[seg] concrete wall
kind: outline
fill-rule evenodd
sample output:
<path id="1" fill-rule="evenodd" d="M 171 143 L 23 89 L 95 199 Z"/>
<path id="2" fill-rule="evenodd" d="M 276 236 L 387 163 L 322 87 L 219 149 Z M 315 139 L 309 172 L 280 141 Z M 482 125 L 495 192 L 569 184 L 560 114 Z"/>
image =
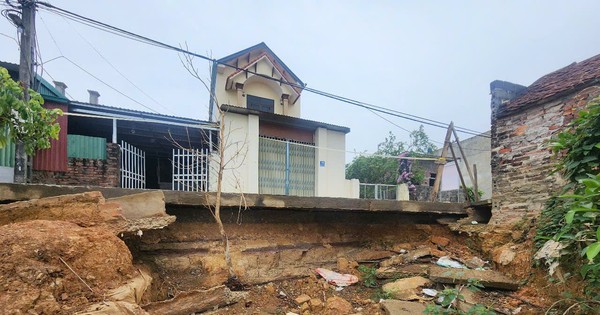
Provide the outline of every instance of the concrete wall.
<path id="1" fill-rule="evenodd" d="M 322 128 L 318 128 L 315 133 L 315 144 L 317 148 L 316 157 L 317 176 L 316 191 L 316 196 L 358 198 L 358 188 L 353 186 L 355 184 L 346 184 L 345 173 L 345 134 L 340 132 L 333 131 Z"/>
<path id="2" fill-rule="evenodd" d="M 237 193 L 241 192 L 248 193 L 258 193 L 258 169 L 259 125 L 258 115 L 245 115 L 226 112 L 223 123 L 225 129 L 224 154 L 224 162 L 227 164 L 223 174 L 223 182 L 222 191 L 225 192 Z M 210 187 L 211 191 L 216 191 L 216 184 L 218 165 L 218 155 L 214 155 L 211 167 L 211 183 Z"/>
<path id="3" fill-rule="evenodd" d="M 592 86 L 555 100 L 511 114 L 505 117 L 496 117 L 498 102 L 492 102 L 492 160 L 493 194 L 492 223 L 505 223 L 518 220 L 525 216 L 535 216 L 540 212 L 549 196 L 561 189 L 565 181 L 556 174 L 551 174 L 555 160 L 548 146 L 548 141 L 565 127 L 575 116 L 578 110 L 584 107 L 586 103 L 600 94 L 600 85 Z"/>
<path id="4" fill-rule="evenodd" d="M 13 183 L 14 181 L 14 168 L 12 167 L 0 167 L 0 182 L 3 183 Z"/>
<path id="5" fill-rule="evenodd" d="M 105 187 L 120 187 L 120 149 L 118 144 L 107 143 L 107 160 L 75 158 L 68 158 L 67 171 L 63 172 L 57 171 L 47 171 L 33 170 L 32 175 L 32 183 L 66 185 L 87 185 Z"/>

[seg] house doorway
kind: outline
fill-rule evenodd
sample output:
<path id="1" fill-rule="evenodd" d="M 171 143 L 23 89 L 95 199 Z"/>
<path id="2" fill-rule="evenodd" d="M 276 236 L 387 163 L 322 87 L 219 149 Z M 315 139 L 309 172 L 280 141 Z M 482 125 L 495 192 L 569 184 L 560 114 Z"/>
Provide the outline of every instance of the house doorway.
<path id="1" fill-rule="evenodd" d="M 259 137 L 259 194 L 265 194 L 303 196 L 309 197 L 315 195 L 315 150 L 314 145 L 310 144 L 300 143 L 289 140 L 283 140 L 265 137 Z"/>

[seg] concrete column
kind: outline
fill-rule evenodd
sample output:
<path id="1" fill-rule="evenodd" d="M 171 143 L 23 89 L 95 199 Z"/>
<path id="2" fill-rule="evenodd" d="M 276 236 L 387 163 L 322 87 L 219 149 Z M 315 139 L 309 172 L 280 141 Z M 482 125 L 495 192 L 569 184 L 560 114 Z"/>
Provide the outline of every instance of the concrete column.
<path id="1" fill-rule="evenodd" d="M 400 184 L 396 186 L 397 194 L 397 200 L 409 200 L 410 198 L 408 186 L 407 184 Z"/>
<path id="2" fill-rule="evenodd" d="M 315 132 L 315 144 L 317 148 L 315 156 L 316 160 L 316 182 L 315 193 L 317 197 L 328 196 L 328 167 L 327 163 L 328 161 L 328 153 L 326 149 L 324 149 L 328 147 L 328 143 L 327 139 L 328 131 L 323 128 L 318 128 Z"/>
<path id="3" fill-rule="evenodd" d="M 258 181 L 259 173 L 258 169 L 259 157 L 259 119 L 257 115 L 248 115 L 248 128 L 246 148 L 247 148 L 246 165 L 245 165 L 247 172 L 247 186 L 245 192 L 250 193 L 259 193 L 259 185 Z"/>
<path id="4" fill-rule="evenodd" d="M 236 86 L 237 96 L 237 104 L 235 105 L 242 107 L 247 107 L 246 104 L 243 89 L 244 85 L 240 83 L 236 83 L 235 86 Z"/>

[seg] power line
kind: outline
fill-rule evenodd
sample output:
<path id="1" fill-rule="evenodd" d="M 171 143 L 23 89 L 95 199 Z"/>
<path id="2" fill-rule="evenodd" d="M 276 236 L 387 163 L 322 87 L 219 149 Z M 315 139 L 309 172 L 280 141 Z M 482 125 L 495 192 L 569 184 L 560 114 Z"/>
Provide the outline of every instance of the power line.
<path id="1" fill-rule="evenodd" d="M 251 74 L 304 90 L 319 95 L 343 102 L 389 115 L 444 129 L 448 126 L 442 122 L 414 115 L 383 107 L 363 102 L 322 91 L 271 77 L 219 61 L 218 60 L 177 47 L 134 33 L 125 30 L 66 10 L 44 2 L 36 2 L 44 7 L 43 9 L 80 23 L 120 36 L 140 42 L 186 54 L 229 67 L 237 70 L 241 70 Z M 490 137 L 479 132 L 471 129 L 455 126 L 456 130 L 463 133 L 489 138 Z"/>
<path id="2" fill-rule="evenodd" d="M 122 77 L 127 81 L 134 87 L 143 94 L 155 103 L 160 106 L 164 109 L 171 113 L 173 113 L 171 110 L 159 102 L 143 90 L 137 85 L 128 78 L 103 55 L 94 45 L 83 36 L 75 28 L 71 27 L 78 35 L 82 39 L 109 65 Z M 70 24 L 65 17 L 65 21 Z"/>
<path id="3" fill-rule="evenodd" d="M 121 91 L 104 81 L 88 71 L 84 68 L 67 57 L 65 56 L 60 56 L 63 58 L 79 69 L 92 77 L 111 89 L 125 97 L 141 106 L 155 113 L 160 114 L 159 112 L 152 108 L 147 106 L 140 102 L 127 95 Z"/>

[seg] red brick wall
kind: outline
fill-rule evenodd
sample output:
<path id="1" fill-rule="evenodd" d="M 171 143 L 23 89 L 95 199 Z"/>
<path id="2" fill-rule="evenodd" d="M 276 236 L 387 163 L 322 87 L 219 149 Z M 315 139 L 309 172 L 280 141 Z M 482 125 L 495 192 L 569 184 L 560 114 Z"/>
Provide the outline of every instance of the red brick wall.
<path id="1" fill-rule="evenodd" d="M 540 212 L 549 196 L 562 188 L 564 181 L 556 174 L 550 174 L 556 162 L 548 145 L 549 140 L 563 129 L 574 118 L 578 111 L 589 101 L 600 94 L 600 84 L 579 91 L 565 97 L 499 118 L 492 115 L 492 146 L 493 216 L 491 222 L 496 224 L 513 222 L 520 219 L 524 216 L 535 216 Z"/>
<path id="2" fill-rule="evenodd" d="M 120 173 L 120 150 L 118 144 L 107 143 L 107 159 L 103 160 L 76 158 L 68 158 L 67 171 L 63 172 L 53 171 L 41 171 L 33 170 L 32 183 L 79 186 L 77 185 L 87 185 L 105 187 L 119 187 Z"/>

